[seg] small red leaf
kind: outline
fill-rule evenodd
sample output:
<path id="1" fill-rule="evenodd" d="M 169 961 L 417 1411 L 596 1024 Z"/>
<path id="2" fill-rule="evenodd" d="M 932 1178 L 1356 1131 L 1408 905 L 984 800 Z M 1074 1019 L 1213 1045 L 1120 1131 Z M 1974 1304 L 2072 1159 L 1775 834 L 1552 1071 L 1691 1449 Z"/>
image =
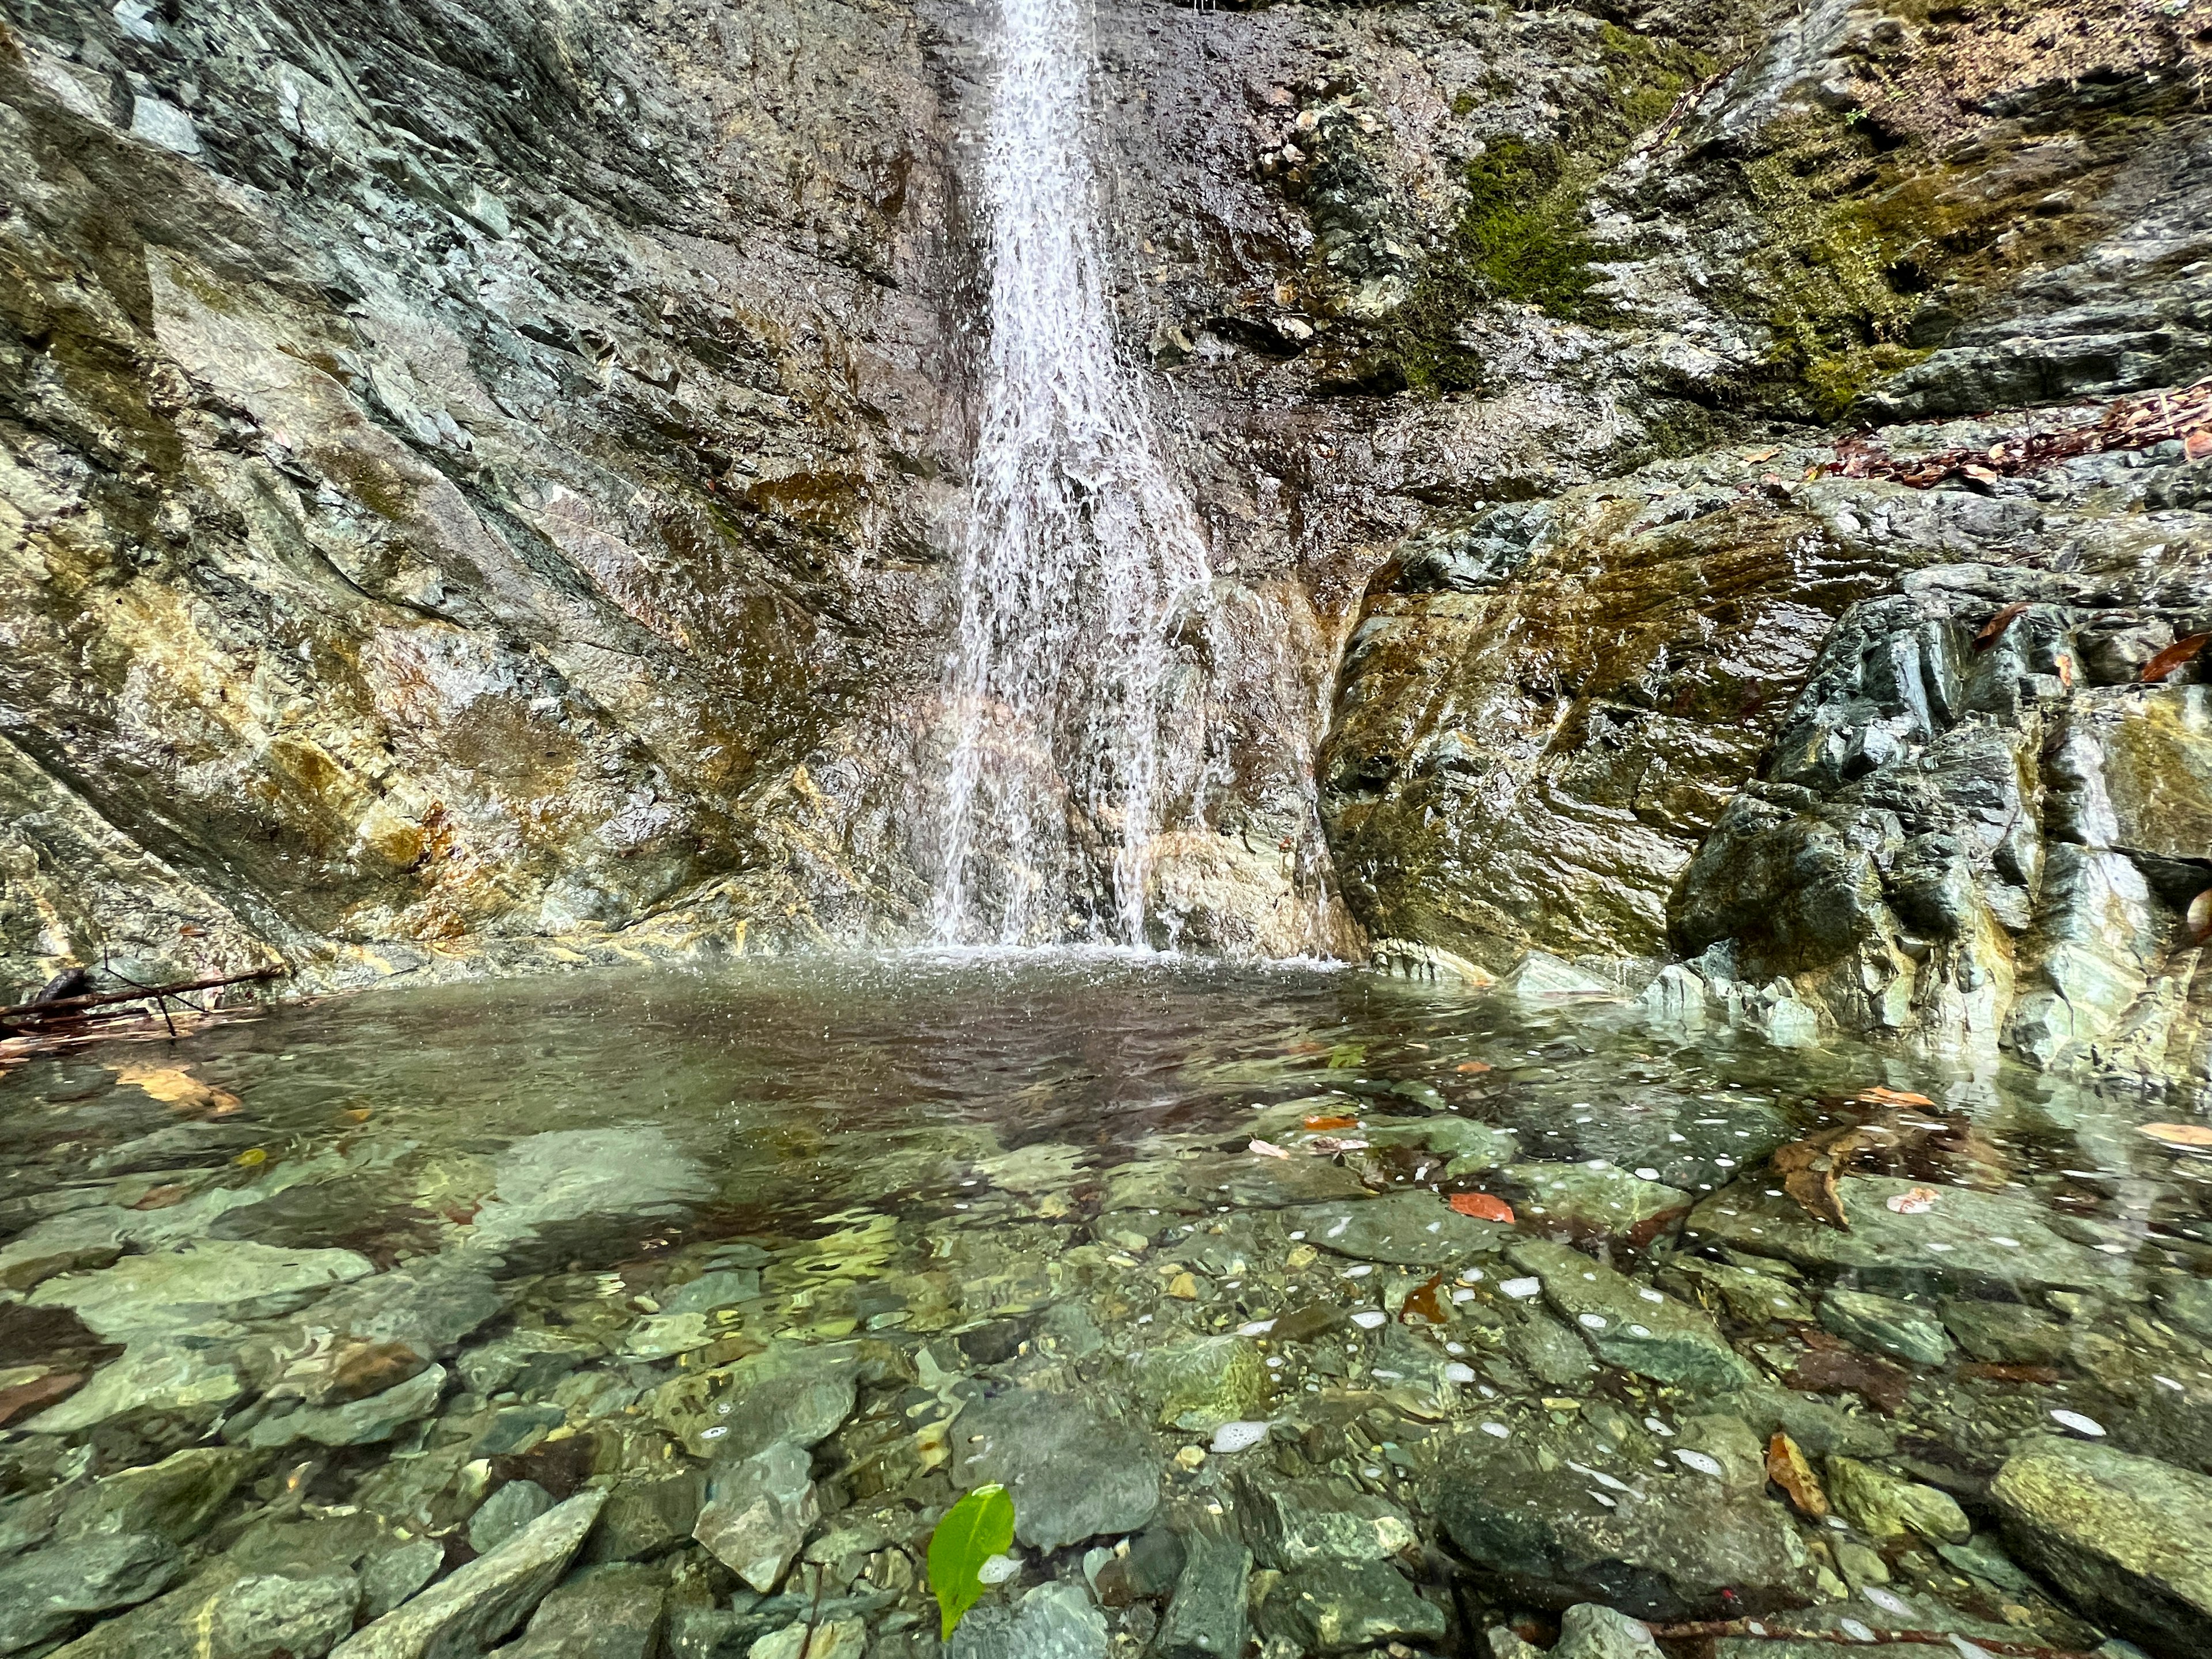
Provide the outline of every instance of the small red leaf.
<path id="1" fill-rule="evenodd" d="M 2193 660 L 2212 638 L 2212 633 L 2199 633 L 2178 640 L 2154 655 L 2142 670 L 2142 683 L 2155 684 L 2163 680 L 2181 666 Z"/>
<path id="2" fill-rule="evenodd" d="M 1516 1220 L 1515 1213 L 1510 1205 L 1498 1198 L 1486 1193 L 1459 1193 L 1449 1195 L 1449 1206 L 1455 1212 L 1485 1220 L 1510 1224 Z"/>
<path id="3" fill-rule="evenodd" d="M 2014 602 L 2002 608 L 1978 634 L 1973 642 L 1974 648 L 1978 651 L 1985 649 L 1996 643 L 2014 620 L 2030 608 L 2028 602 Z"/>

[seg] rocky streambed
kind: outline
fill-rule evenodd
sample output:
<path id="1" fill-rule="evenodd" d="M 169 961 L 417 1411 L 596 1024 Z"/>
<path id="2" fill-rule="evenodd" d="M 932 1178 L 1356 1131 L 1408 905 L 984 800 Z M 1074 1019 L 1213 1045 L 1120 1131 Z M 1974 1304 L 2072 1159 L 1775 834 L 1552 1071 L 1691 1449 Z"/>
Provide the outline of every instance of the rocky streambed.
<path id="1" fill-rule="evenodd" d="M 1651 1653 L 1824 1659 L 1886 1643 L 1961 1654 L 2201 1654 L 2212 1610 L 2212 1162 L 2146 1132 L 2142 1101 L 2022 1070 L 1953 1068 L 1717 1027 L 1688 1035 L 1659 1007 L 1580 993 L 1449 993 L 1370 975 L 1051 956 L 830 962 L 696 980 L 652 975 L 364 997 L 208 1030 L 191 1049 L 115 1042 L 0 1073 L 0 1653 L 264 1659 L 440 1655 L 1067 1659 Z M 1015 1497 L 1017 1539 L 996 1583 L 944 1644 L 924 1564 L 933 1527 L 963 1492 L 991 1481 Z M 1803 1184 L 1806 1147 L 1826 1147 L 1832 1190 Z"/>

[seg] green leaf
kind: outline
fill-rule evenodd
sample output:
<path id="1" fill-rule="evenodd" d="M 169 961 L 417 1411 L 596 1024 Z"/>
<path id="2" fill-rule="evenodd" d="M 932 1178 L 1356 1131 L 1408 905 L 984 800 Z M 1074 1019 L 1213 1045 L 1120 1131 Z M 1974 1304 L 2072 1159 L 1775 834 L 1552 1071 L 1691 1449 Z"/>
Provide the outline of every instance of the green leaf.
<path id="1" fill-rule="evenodd" d="M 965 1612 L 980 1599 L 985 1588 L 979 1575 L 986 1562 L 1012 1547 L 1016 1516 L 1012 1500 L 1004 1486 L 994 1484 L 981 1486 L 961 1498 L 943 1517 L 932 1536 L 927 1553 L 927 1576 L 942 1612 L 941 1639 L 949 1639 Z"/>

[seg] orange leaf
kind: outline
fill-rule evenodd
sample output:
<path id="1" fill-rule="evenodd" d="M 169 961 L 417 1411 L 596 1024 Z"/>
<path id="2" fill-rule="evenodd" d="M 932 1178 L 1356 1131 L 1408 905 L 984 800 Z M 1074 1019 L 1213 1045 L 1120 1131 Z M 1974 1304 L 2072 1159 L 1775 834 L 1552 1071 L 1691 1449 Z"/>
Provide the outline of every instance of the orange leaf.
<path id="1" fill-rule="evenodd" d="M 187 1194 L 186 1188 L 179 1184 L 167 1184 L 155 1187 L 147 1191 L 131 1208 L 139 1212 L 151 1211 L 172 1206 L 181 1201 Z"/>
<path id="2" fill-rule="evenodd" d="M 1771 1439 L 1765 1459 L 1768 1477 L 1786 1493 L 1794 1506 L 1808 1517 L 1820 1520 L 1830 1512 L 1826 1497 L 1802 1451 L 1787 1433 L 1777 1431 Z"/>
<path id="3" fill-rule="evenodd" d="M 2139 1132 L 2165 1145 L 2179 1147 L 2197 1149 L 2212 1149 L 2212 1125 L 2154 1122 L 2139 1127 Z"/>
<path id="4" fill-rule="evenodd" d="M 1916 1185 L 1904 1193 L 1893 1195 L 1886 1200 L 1886 1207 L 1899 1214 L 1923 1214 L 1933 1208 L 1941 1196 L 1936 1188 Z"/>
<path id="5" fill-rule="evenodd" d="M 1310 1131 L 1331 1131 L 1358 1127 L 1358 1119 L 1342 1115 L 1316 1115 L 1307 1117 L 1304 1121 L 1304 1127 Z"/>
<path id="6" fill-rule="evenodd" d="M 1476 1074 L 1486 1073 L 1493 1069 L 1490 1064 L 1478 1060 L 1471 1060 L 1461 1063 L 1455 1066 L 1455 1071 L 1462 1073 Z"/>
<path id="7" fill-rule="evenodd" d="M 1930 1098 L 1920 1094 L 1888 1089 L 1877 1085 L 1863 1091 L 1856 1098 L 1863 1103 L 1880 1104 L 1932 1107 L 1935 1103 Z"/>
<path id="8" fill-rule="evenodd" d="M 1449 1208 L 1458 1213 L 1485 1220 L 1510 1224 L 1516 1221 L 1515 1211 L 1505 1201 L 1486 1193 L 1459 1193 L 1449 1195 L 1448 1201 Z"/>
<path id="9" fill-rule="evenodd" d="M 1410 1293 L 1402 1305 L 1400 1316 L 1401 1322 L 1410 1323 L 1416 1318 L 1440 1327 L 1449 1322 L 1441 1295 L 1446 1277 L 1440 1272 Z"/>
<path id="10" fill-rule="evenodd" d="M 2185 665 L 2193 660 L 2212 638 L 2212 633 L 2199 633 L 2178 640 L 2155 654 L 2145 665 L 2140 675 L 2143 684 L 2157 684 Z"/>
<path id="11" fill-rule="evenodd" d="M 2031 608 L 2027 602 L 2015 602 L 2002 607 L 1974 638 L 1973 648 L 1978 651 L 1986 649 L 1996 642 L 2014 620 Z"/>
<path id="12" fill-rule="evenodd" d="M 1776 448 L 1771 447 L 1747 456 L 1743 459 L 1748 463 L 1754 464 L 1764 463 L 1771 460 L 1780 452 Z"/>

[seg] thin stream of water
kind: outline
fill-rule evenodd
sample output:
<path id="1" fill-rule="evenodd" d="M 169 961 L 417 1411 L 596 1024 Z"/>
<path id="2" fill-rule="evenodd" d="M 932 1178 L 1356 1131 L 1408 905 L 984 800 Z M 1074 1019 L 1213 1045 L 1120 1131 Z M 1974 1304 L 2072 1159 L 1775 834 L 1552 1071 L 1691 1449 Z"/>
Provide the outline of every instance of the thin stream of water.
<path id="1" fill-rule="evenodd" d="M 1213 626 L 1206 551 L 1192 506 L 1166 466 L 1139 381 L 1118 349 L 1091 129 L 1090 47 L 1079 0 L 1003 0 L 982 191 L 992 239 L 987 399 L 961 581 L 963 603 L 946 675 L 956 734 L 948 774 L 932 932 L 941 943 L 1031 944 L 1073 938 L 1146 943 L 1152 839 L 1169 813 L 1171 779 L 1195 777 L 1203 758 L 1205 698 L 1170 693 Z"/>

